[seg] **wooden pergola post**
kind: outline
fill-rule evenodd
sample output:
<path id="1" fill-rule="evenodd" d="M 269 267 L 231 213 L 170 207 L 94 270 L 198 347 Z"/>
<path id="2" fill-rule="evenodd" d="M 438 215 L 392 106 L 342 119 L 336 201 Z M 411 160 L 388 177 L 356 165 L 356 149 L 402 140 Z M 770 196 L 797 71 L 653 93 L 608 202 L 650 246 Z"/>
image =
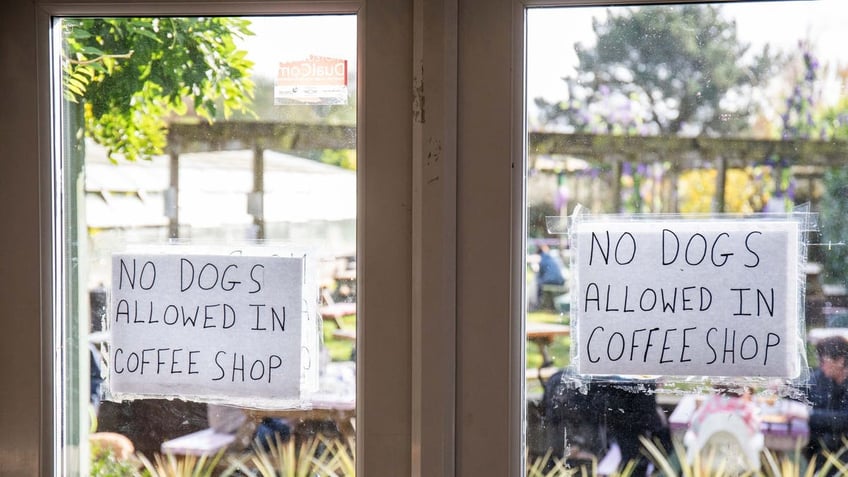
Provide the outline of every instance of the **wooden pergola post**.
<path id="1" fill-rule="evenodd" d="M 169 188 L 166 195 L 166 215 L 169 220 L 169 239 L 175 239 L 179 238 L 179 153 L 172 149 L 169 154 L 170 158 L 169 163 Z"/>
<path id="2" fill-rule="evenodd" d="M 264 149 L 259 144 L 253 147 L 253 191 L 249 200 L 250 206 L 249 212 L 253 215 L 253 222 L 256 232 L 255 238 L 259 240 L 264 240 L 266 236 L 264 216 Z"/>
<path id="3" fill-rule="evenodd" d="M 613 161 L 613 182 L 612 193 L 613 213 L 620 213 L 622 208 L 621 190 L 621 186 L 623 171 L 623 161 L 619 158 L 615 158 Z"/>
<path id="4" fill-rule="evenodd" d="M 722 155 L 717 157 L 717 166 L 716 189 L 713 208 L 715 213 L 723 213 L 725 210 L 725 193 L 726 187 L 727 161 L 726 156 Z"/>
<path id="5" fill-rule="evenodd" d="M 679 213 L 679 199 L 677 186 L 679 178 L 679 167 L 675 162 L 670 165 L 668 172 L 665 175 L 665 180 L 666 184 L 664 184 L 666 191 L 665 197 L 664 212 L 671 213 Z"/>

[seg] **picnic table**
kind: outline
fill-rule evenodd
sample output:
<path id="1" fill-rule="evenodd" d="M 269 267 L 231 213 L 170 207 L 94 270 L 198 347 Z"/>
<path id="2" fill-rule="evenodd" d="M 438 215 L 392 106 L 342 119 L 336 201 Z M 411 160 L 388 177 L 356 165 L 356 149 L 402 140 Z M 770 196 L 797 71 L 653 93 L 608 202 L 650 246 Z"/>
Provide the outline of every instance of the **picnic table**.
<path id="1" fill-rule="evenodd" d="M 340 329 L 334 330 L 332 334 L 334 338 L 342 340 L 351 341 L 356 342 L 356 330 L 348 328 L 344 329 Z"/>
<path id="2" fill-rule="evenodd" d="M 318 393 L 308 398 L 301 407 L 281 410 L 243 409 L 247 422 L 258 423 L 267 417 L 286 419 L 295 425 L 300 423 L 313 421 L 317 422 L 328 421 L 334 422 L 341 435 L 353 435 L 353 429 L 356 410 L 354 389 L 347 394 L 334 394 Z M 212 455 L 234 443 L 237 437 L 237 433 L 220 431 L 210 427 L 205 429 L 165 441 L 161 446 L 161 453 L 204 456 L 202 455 Z"/>
<path id="3" fill-rule="evenodd" d="M 211 427 L 166 441 L 161 444 L 161 452 L 166 453 L 186 455 L 212 455 L 234 443 L 238 434 L 251 425 L 256 425 L 266 418 L 282 418 L 287 420 L 294 426 L 319 422 L 333 422 L 340 433 L 346 436 L 354 436 L 354 422 L 356 411 L 355 363 L 350 362 L 334 362 L 327 365 L 319 381 L 319 388 L 316 392 L 305 395 L 298 405 L 285 409 L 259 409 L 231 407 L 220 412 L 229 414 L 225 419 L 235 424 L 228 424 L 225 429 Z M 236 415 L 241 416 L 239 420 Z"/>
<path id="4" fill-rule="evenodd" d="M 542 357 L 543 366 L 552 362 L 548 348 L 553 342 L 555 338 L 562 336 L 569 336 L 571 331 L 570 326 L 556 323 L 544 323 L 527 321 L 525 328 L 526 336 L 528 340 L 535 344 L 538 348 Z"/>
<path id="5" fill-rule="evenodd" d="M 301 406 L 292 409 L 264 410 L 251 409 L 247 411 L 249 418 L 256 422 L 266 417 L 283 418 L 295 423 L 310 421 L 333 421 L 342 435 L 354 435 L 353 422 L 356 412 L 356 391 L 355 364 L 351 362 L 332 362 L 327 364 L 321 377 L 318 391 L 305 396 Z"/>
<path id="6" fill-rule="evenodd" d="M 342 317 L 356 314 L 356 302 L 340 302 L 325 305 L 318 308 L 323 321 L 333 321 L 337 328 L 341 329 L 343 326 L 341 319 Z"/>

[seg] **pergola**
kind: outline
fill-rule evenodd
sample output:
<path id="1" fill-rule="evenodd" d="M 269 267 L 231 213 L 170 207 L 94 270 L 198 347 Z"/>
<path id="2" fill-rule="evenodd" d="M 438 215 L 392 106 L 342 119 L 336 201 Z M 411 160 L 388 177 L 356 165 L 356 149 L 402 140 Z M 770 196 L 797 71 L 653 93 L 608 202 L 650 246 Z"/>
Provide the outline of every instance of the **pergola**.
<path id="1" fill-rule="evenodd" d="M 166 152 L 170 156 L 169 187 L 169 201 L 171 205 L 168 209 L 169 229 L 169 237 L 177 238 L 179 234 L 179 156 L 184 153 L 239 150 L 253 150 L 253 190 L 250 200 L 250 210 L 257 232 L 257 239 L 265 239 L 265 225 L 263 216 L 264 202 L 264 176 L 265 172 L 264 151 L 269 149 L 281 152 L 291 152 L 333 149 L 356 149 L 356 129 L 352 126 L 339 126 L 269 122 L 217 122 L 193 124 L 172 124 L 169 129 Z"/>
<path id="2" fill-rule="evenodd" d="M 848 166 L 848 141 L 835 140 L 827 141 L 803 139 L 775 140 L 736 138 L 629 136 L 596 134 L 531 132 L 528 138 L 528 153 L 532 164 L 534 156 L 549 155 L 579 157 L 594 167 L 611 171 L 610 185 L 613 211 L 622 211 L 622 178 L 625 163 L 648 163 L 663 162 L 671 165 L 665 180 L 674 181 L 681 172 L 691 169 L 711 168 L 716 170 L 714 212 L 725 212 L 725 194 L 728 170 L 763 163 L 769 158 L 778 157 L 791 167 L 794 177 L 812 183 L 820 179 L 826 168 Z M 262 210 L 264 183 L 263 151 L 267 149 L 286 152 L 332 149 L 355 149 L 357 129 L 353 126 L 339 126 L 269 122 L 217 122 L 210 124 L 172 124 L 169 130 L 167 152 L 171 158 L 170 181 L 173 205 L 178 201 L 179 157 L 182 153 L 247 149 L 254 151 L 254 194 L 252 211 L 259 238 L 265 237 Z M 178 207 L 169 209 L 170 236 L 177 237 L 179 224 Z M 668 212 L 676 212 L 676 203 L 672 200 Z"/>
<path id="3" fill-rule="evenodd" d="M 675 180 L 676 174 L 689 169 L 711 167 L 717 171 L 715 189 L 714 212 L 725 212 L 725 194 L 728 170 L 763 163 L 767 158 L 778 157 L 792 167 L 795 178 L 813 181 L 820 179 L 825 169 L 831 167 L 843 167 L 848 165 L 848 141 L 826 141 L 803 139 L 774 140 L 735 138 L 633 136 L 586 134 L 573 134 L 530 132 L 528 140 L 528 152 L 531 157 L 541 155 L 561 155 L 578 157 L 599 168 L 609 168 L 612 172 L 611 188 L 612 210 L 621 211 L 621 181 L 624 162 L 644 163 L 666 162 L 671 165 L 671 180 Z"/>

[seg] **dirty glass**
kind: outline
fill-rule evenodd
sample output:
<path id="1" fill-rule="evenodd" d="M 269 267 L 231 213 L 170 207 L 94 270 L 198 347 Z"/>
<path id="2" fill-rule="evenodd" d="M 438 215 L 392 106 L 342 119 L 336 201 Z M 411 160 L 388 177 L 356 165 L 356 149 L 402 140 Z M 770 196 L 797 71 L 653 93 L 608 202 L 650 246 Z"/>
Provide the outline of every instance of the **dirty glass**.
<path id="1" fill-rule="evenodd" d="M 54 293 L 63 300 L 55 324 L 57 384 L 57 475 L 175 475 L 177 465 L 188 475 L 284 475 L 284 466 L 300 465 L 310 475 L 352 475 L 354 453 L 356 288 L 356 16 L 318 16 L 110 18 L 60 18 L 54 24 L 55 100 L 57 195 L 62 196 L 60 280 Z M 245 247 L 261 248 L 271 255 L 297 247 L 308 248 L 316 281 L 303 306 L 318 327 L 319 353 L 312 360 L 316 390 L 299 406 L 273 410 L 247 404 L 229 405 L 225 394 L 212 401 L 144 393 L 131 399 L 117 399 L 110 388 L 112 372 L 182 373 L 190 381 L 205 356 L 187 351 L 199 343 L 178 343 L 167 350 L 130 353 L 112 346 L 113 328 L 120 318 L 136 320 L 147 311 L 136 302 L 132 311 L 113 306 L 113 253 L 173 250 L 168 247 L 180 247 L 180 255 L 203 249 L 227 256 Z M 227 366 L 228 379 L 256 380 L 283 366 L 272 358 L 266 362 L 233 359 Z M 170 326 L 233 327 L 233 316 L 214 311 L 170 321 L 166 311 L 162 320 Z M 238 284 L 234 276 L 203 274 L 199 268 L 196 287 L 229 290 Z M 127 267 L 118 269 L 144 287 L 146 267 L 137 276 Z M 273 457 L 273 465 L 260 469 L 259 461 Z M 148 323 L 158 322 L 149 310 Z"/>
<path id="2" fill-rule="evenodd" d="M 567 475 L 566 468 L 584 467 L 591 473 L 605 474 L 625 470 L 627 475 L 670 474 L 689 469 L 701 475 L 755 471 L 776 475 L 778 465 L 804 472 L 810 465 L 834 474 L 845 465 L 844 439 L 848 434 L 848 344 L 848 261 L 848 220 L 848 55 L 841 46 L 847 41 L 848 7 L 838 0 L 595 7 L 531 8 L 526 11 L 526 142 L 526 438 L 528 475 Z M 800 305 L 780 318 L 801 323 L 796 337 L 802 369 L 794 376 L 748 380 L 743 376 L 670 376 L 655 372 L 586 374 L 575 367 L 572 343 L 579 327 L 594 324 L 573 322 L 578 313 L 594 306 L 610 315 L 622 312 L 621 302 L 601 304 L 606 288 L 596 294 L 576 289 L 575 244 L 567 233 L 551 230 L 549 217 L 608 214 L 615 216 L 694 217 L 713 222 L 729 217 L 745 220 L 801 211 L 814 221 L 803 228 L 799 273 Z M 666 342 L 638 329 L 606 349 L 609 360 L 646 357 L 668 350 Z M 609 237 L 598 236 L 596 258 L 625 265 L 637 249 L 603 248 Z M 741 336 L 724 340 L 724 359 L 748 359 L 754 343 Z M 637 284 L 661 282 L 664 273 L 659 268 L 628 279 Z M 651 309 L 651 296 L 625 305 Z M 671 243 L 657 228 L 654 245 Z M 684 257 L 690 265 L 699 263 L 699 251 Z M 691 237 L 720 237 L 708 229 Z M 710 309 L 703 295 L 695 308 Z M 751 317 L 739 312 L 739 323 Z"/>

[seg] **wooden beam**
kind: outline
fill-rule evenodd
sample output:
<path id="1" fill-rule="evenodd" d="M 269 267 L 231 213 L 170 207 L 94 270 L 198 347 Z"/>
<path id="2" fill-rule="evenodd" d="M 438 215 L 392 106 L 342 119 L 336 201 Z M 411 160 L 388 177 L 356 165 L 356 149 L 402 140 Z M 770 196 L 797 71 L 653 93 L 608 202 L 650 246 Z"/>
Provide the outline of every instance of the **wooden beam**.
<path id="1" fill-rule="evenodd" d="M 613 213 L 618 213 L 622 211 L 621 186 L 623 171 L 623 164 L 621 159 L 615 159 L 613 163 L 613 182 L 612 186 L 613 190 L 612 194 L 613 204 Z"/>
<path id="2" fill-rule="evenodd" d="M 169 163 L 169 187 L 166 197 L 166 213 L 169 223 L 169 238 L 174 239 L 179 238 L 179 154 L 176 149 L 172 149 L 169 153 L 170 158 Z"/>
<path id="3" fill-rule="evenodd" d="M 178 149 L 181 153 L 252 149 L 258 146 L 277 151 L 304 151 L 330 149 L 356 149 L 356 131 L 354 126 L 342 126 L 256 122 L 233 122 L 219 121 L 214 123 L 182 124 L 173 124 L 169 126 L 168 141 L 168 149 Z"/>
<path id="4" fill-rule="evenodd" d="M 252 202 L 253 208 L 250 212 L 253 217 L 253 222 L 255 230 L 255 239 L 260 240 L 265 240 L 264 199 L 264 149 L 256 144 L 253 149 L 253 191 Z"/>
<path id="5" fill-rule="evenodd" d="M 724 213 L 726 208 L 725 201 L 725 196 L 728 159 L 724 156 L 720 156 L 716 158 L 717 165 L 716 168 L 717 172 L 716 181 L 716 191 L 714 199 L 714 211 L 718 213 Z"/>
<path id="6" fill-rule="evenodd" d="M 586 134 L 571 134 L 531 132 L 528 139 L 529 155 L 556 154 L 578 156 L 598 166 L 604 166 L 604 159 L 610 155 L 627 153 L 643 157 L 647 155 L 657 155 L 684 169 L 696 167 L 700 163 L 711 160 L 704 151 L 727 158 L 727 168 L 736 168 L 750 165 L 774 155 L 789 158 L 792 165 L 808 165 L 824 167 L 848 166 L 848 141 L 842 140 L 825 141 L 796 139 L 786 140 L 769 140 L 763 139 L 650 136 L 625 136 Z"/>

